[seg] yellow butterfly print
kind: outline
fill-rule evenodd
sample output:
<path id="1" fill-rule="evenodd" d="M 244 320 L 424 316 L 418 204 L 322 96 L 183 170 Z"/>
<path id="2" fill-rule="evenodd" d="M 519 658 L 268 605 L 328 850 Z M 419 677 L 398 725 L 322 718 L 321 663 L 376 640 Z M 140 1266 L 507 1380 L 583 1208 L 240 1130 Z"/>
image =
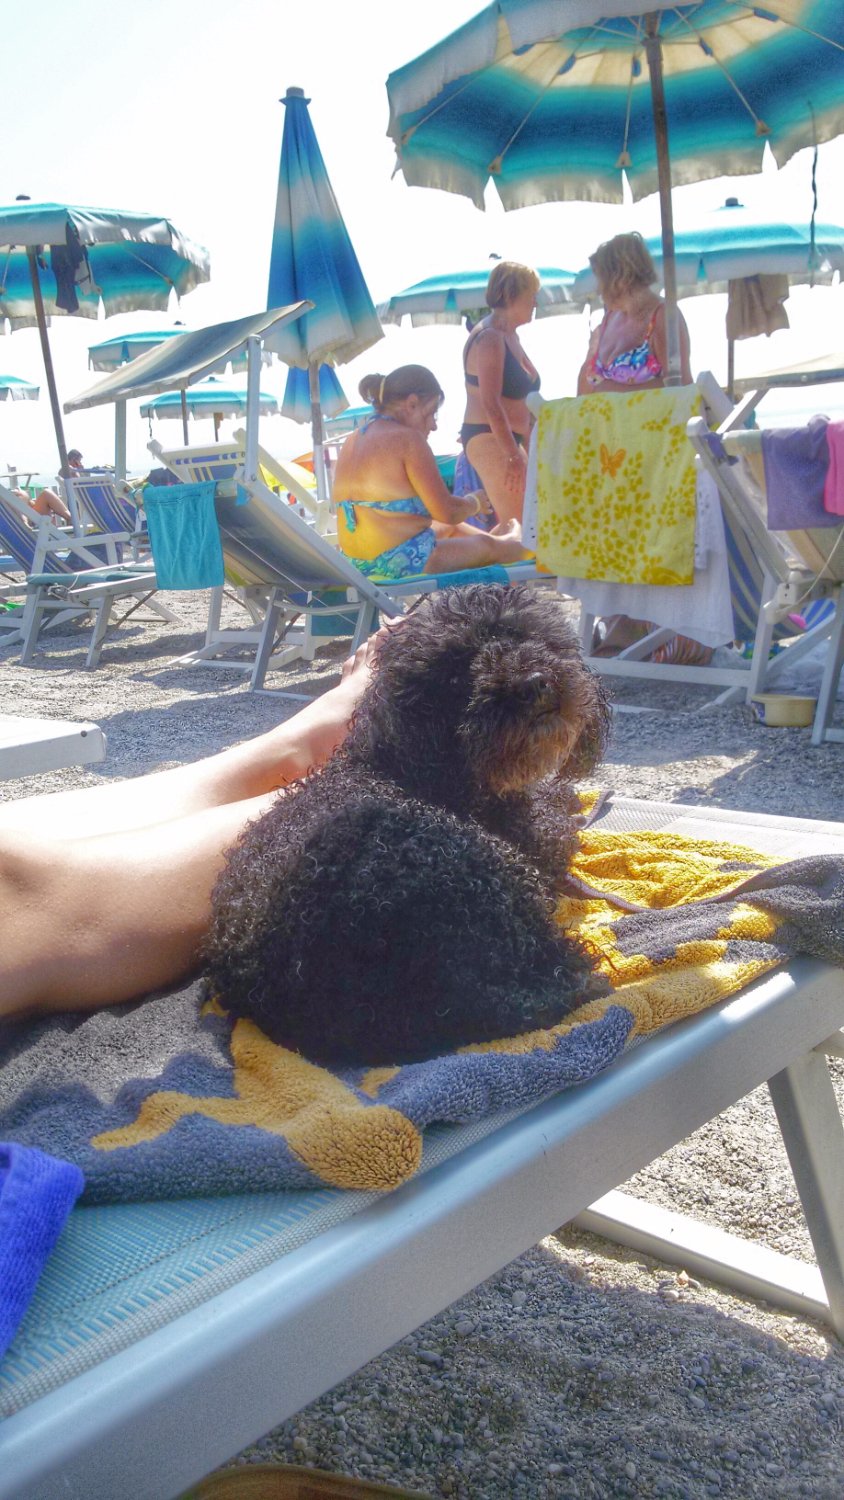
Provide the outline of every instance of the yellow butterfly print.
<path id="1" fill-rule="evenodd" d="M 607 474 L 614 479 L 626 456 L 626 450 L 622 448 L 611 454 L 603 442 L 600 446 L 600 458 L 601 472 Z"/>

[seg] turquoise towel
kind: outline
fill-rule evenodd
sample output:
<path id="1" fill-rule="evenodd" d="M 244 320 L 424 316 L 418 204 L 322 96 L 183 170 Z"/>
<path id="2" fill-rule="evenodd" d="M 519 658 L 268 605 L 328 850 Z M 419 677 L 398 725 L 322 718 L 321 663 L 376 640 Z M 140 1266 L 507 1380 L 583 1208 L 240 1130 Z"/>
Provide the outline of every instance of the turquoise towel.
<path id="1" fill-rule="evenodd" d="M 493 564 L 488 566 L 474 569 L 467 569 L 436 575 L 438 589 L 465 586 L 476 583 L 485 584 L 502 583 L 506 584 L 510 581 L 508 573 L 505 567 Z"/>
<path id="2" fill-rule="evenodd" d="M 221 586 L 224 581 L 223 553 L 214 505 L 215 482 L 205 482 L 161 487 L 147 486 L 144 492 L 144 503 L 158 586 L 162 589 L 197 589 Z"/>

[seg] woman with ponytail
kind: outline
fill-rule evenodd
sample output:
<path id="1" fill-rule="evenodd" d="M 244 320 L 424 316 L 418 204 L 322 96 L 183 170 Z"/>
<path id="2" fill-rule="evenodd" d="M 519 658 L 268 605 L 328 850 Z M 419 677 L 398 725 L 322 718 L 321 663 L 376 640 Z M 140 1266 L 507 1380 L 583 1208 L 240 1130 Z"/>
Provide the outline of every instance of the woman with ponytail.
<path id="1" fill-rule="evenodd" d="M 443 393 L 433 374 L 423 366 L 406 365 L 385 376 L 374 374 L 359 382 L 360 395 L 374 407 L 374 417 L 345 441 L 336 466 L 334 482 L 340 548 L 368 578 L 396 581 L 417 573 L 441 573 L 514 562 L 524 558 L 519 524 L 509 523 L 486 533 L 464 524 L 470 517 L 492 509 L 483 490 L 459 497 L 447 490 L 427 440 L 435 429 Z"/>

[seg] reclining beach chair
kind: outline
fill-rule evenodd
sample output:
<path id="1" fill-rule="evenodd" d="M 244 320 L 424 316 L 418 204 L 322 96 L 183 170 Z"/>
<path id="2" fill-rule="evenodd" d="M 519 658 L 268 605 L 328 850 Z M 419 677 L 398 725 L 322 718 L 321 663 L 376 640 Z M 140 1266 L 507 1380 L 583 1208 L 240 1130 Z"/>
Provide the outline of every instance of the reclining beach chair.
<path id="1" fill-rule="evenodd" d="M 657 648 L 669 644 L 679 627 L 675 624 L 669 628 L 659 622 L 660 589 L 649 590 L 653 612 L 645 617 L 657 621 L 646 635 L 611 656 L 601 656 L 593 644 L 596 614 L 581 602 L 580 632 L 583 655 L 593 669 L 610 676 L 684 682 L 722 688 L 708 706 L 716 706 L 740 698 L 747 699 L 774 686 L 780 673 L 811 651 L 831 628 L 831 624 L 804 633 L 788 619 L 813 583 L 806 569 L 795 563 L 740 494 L 741 484 L 723 473 L 730 463 L 722 449 L 722 462 L 709 436 L 719 421 L 724 429 L 730 425 L 733 406 L 707 371 L 696 378 L 706 415 L 693 418 L 688 425 L 688 435 L 704 472 L 712 478 L 718 495 L 726 556 L 726 579 L 734 640 L 754 643 L 751 665 L 741 664 L 697 665 L 671 660 L 656 662 L 648 659 Z M 771 655 L 772 643 L 790 637 L 789 651 Z M 534 396 L 529 399 L 535 412 L 541 409 L 541 398 Z M 581 592 L 573 582 L 565 585 L 579 599 Z M 589 597 L 588 585 L 583 585 L 582 594 Z"/>
<path id="2" fill-rule="evenodd" d="M 29 508 L 5 487 L 0 485 L 0 542 L 17 560 L 26 579 L 14 590 L 24 598 L 10 633 L 1 638 L 7 644 L 22 642 L 21 664 L 29 664 L 43 627 L 94 614 L 94 621 L 85 667 L 96 668 L 114 608 L 119 600 L 134 601 L 116 624 L 121 624 L 145 604 L 162 620 L 179 624 L 180 617 L 153 597 L 157 587 L 153 567 L 149 564 L 121 565 L 118 554 L 119 541 L 110 535 L 77 537 L 70 531 L 56 526 L 49 517 L 39 517 L 37 527 L 31 526 Z"/>
<path id="3" fill-rule="evenodd" d="M 841 1055 L 844 991 L 841 971 L 801 958 L 731 998 L 644 1041 L 587 1083 L 574 1086 L 526 1111 L 426 1132 L 421 1172 L 390 1194 L 328 1190 L 250 1194 L 247 1181 L 238 1197 L 75 1208 L 47 1267 L 19 1338 L 0 1368 L 0 1500 L 113 1500 L 117 1495 L 156 1500 L 172 1497 L 355 1371 L 570 1219 L 734 1289 L 830 1323 L 844 1337 L 844 1202 L 840 1167 L 844 1136 L 825 1055 Z M 647 1163 L 767 1080 L 817 1254 L 819 1270 L 613 1191 Z M 755 845 L 776 856 L 844 851 L 844 825 L 648 804 L 619 798 L 606 818 L 607 830 L 654 829 Z"/>
<path id="4" fill-rule="evenodd" d="M 831 724 L 838 684 L 844 660 L 844 525 L 783 531 L 768 531 L 762 458 L 762 432 L 758 429 L 746 429 L 742 426 L 750 401 L 739 405 L 712 435 L 698 422 L 690 424 L 690 436 L 703 464 L 714 478 L 734 531 L 744 539 L 744 554 L 756 559 L 764 574 L 763 599 L 754 647 L 753 678 L 758 676 L 756 663 L 766 663 L 776 623 L 820 600 L 830 601 L 829 610 L 817 610 L 817 621 L 768 664 L 765 679 L 769 683 L 825 640 L 829 642 L 811 740 L 816 746 L 826 740 L 844 741 L 844 732 Z"/>
<path id="5" fill-rule="evenodd" d="M 148 540 L 129 486 L 115 480 L 113 475 L 80 472 L 61 480 L 65 494 L 72 491 L 81 521 L 98 532 L 107 534 L 121 547 L 127 544 L 135 561 L 139 560 L 141 548 L 148 545 Z"/>
<path id="6" fill-rule="evenodd" d="M 469 574 L 421 574 L 400 582 L 371 582 L 260 478 L 250 481 L 239 465 L 229 477 L 219 472 L 231 464 L 232 452 L 224 450 L 217 463 L 206 457 L 193 468 L 182 464 L 182 477 L 218 481 L 216 504 L 226 575 L 254 613 L 249 628 L 230 630 L 220 628 L 221 589 L 212 596 L 205 644 L 181 660 L 250 670 L 250 687 L 262 690 L 267 671 L 299 660 L 312 661 L 318 645 L 330 637 L 349 636 L 351 652 L 373 631 L 379 611 L 390 617 L 401 613 L 407 599 L 473 578 L 520 581 L 536 580 L 539 576 L 533 563 L 518 564 L 506 569 L 482 569 Z M 177 474 L 179 457 L 153 444 L 152 449 L 161 462 Z"/>

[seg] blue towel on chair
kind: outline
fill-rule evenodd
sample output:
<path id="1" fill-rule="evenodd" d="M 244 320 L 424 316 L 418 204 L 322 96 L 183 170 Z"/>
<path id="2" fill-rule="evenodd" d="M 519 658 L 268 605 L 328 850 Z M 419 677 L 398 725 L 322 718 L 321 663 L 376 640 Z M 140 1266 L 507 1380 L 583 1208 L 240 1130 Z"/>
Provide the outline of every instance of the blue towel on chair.
<path id="1" fill-rule="evenodd" d="M 84 1176 L 77 1166 L 54 1158 L 37 1149 L 0 1142 L 0 1357 L 9 1345 L 22 1318 L 49 1255 L 72 1208 L 84 1185 Z"/>
<path id="2" fill-rule="evenodd" d="M 163 589 L 197 589 L 221 586 L 224 581 L 223 553 L 214 505 L 215 482 L 206 482 L 160 487 L 148 486 L 144 492 L 144 503 L 158 586 Z"/>
<path id="3" fill-rule="evenodd" d="M 765 429 L 762 433 L 762 448 L 767 496 L 767 522 L 769 530 L 795 530 L 840 524 L 840 519 L 824 508 L 823 495 L 828 466 L 828 453 L 826 434 L 829 418 L 819 415 L 813 417 L 804 428 Z"/>

